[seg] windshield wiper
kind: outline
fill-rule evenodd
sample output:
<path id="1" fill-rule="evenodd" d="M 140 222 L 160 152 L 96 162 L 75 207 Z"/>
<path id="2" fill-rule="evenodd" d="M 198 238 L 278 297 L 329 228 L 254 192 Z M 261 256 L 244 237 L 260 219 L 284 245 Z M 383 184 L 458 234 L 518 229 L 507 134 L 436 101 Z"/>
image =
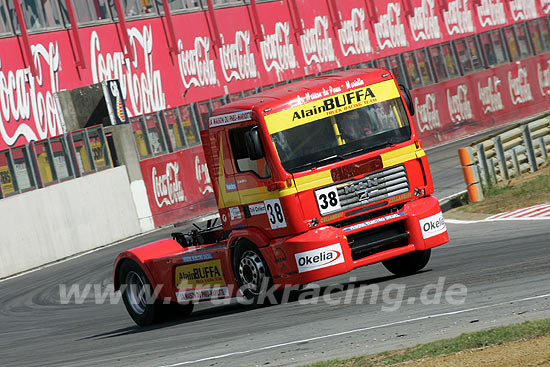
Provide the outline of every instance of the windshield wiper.
<path id="1" fill-rule="evenodd" d="M 312 167 L 318 167 L 318 164 L 333 160 L 341 160 L 345 159 L 342 156 L 338 155 L 332 155 L 316 161 L 314 161 L 305 163 L 292 168 L 290 171 L 295 172 L 299 171 L 306 168 L 307 167 L 311 166 Z"/>

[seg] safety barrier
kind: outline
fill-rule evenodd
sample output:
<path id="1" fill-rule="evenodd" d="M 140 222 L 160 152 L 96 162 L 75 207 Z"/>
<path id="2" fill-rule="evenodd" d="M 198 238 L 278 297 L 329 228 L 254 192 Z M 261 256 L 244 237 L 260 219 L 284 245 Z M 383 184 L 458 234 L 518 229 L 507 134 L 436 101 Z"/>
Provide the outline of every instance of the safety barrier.
<path id="1" fill-rule="evenodd" d="M 113 167 L 111 154 L 102 125 L 98 125 L 84 129 L 27 144 L 0 152 L 0 199 L 33 190 Z"/>
<path id="2" fill-rule="evenodd" d="M 488 187 L 497 183 L 528 172 L 535 172 L 543 163 L 547 161 L 550 150 L 550 114 L 546 113 L 529 119 L 490 136 L 477 141 L 468 146 L 460 148 L 458 151 L 470 202 L 475 202 L 483 200 L 483 187 Z"/>

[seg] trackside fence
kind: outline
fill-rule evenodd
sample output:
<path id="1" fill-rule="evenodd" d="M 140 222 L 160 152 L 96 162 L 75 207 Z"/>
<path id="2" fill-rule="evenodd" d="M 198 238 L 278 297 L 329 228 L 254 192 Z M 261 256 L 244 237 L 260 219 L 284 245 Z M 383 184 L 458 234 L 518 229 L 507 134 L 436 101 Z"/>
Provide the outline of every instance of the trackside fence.
<path id="1" fill-rule="evenodd" d="M 468 146 L 460 148 L 458 151 L 470 202 L 476 202 L 484 199 L 483 188 L 485 188 L 525 173 L 536 172 L 542 164 L 548 161 L 550 150 L 550 113 L 536 116 L 483 139 L 475 142 Z"/>

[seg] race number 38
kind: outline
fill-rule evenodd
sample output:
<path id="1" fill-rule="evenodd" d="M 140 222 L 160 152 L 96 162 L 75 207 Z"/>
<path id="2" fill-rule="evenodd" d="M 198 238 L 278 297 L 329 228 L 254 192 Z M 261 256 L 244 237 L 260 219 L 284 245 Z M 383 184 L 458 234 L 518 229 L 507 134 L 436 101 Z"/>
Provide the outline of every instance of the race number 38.
<path id="1" fill-rule="evenodd" d="M 336 186 L 331 186 L 333 187 L 329 187 L 315 191 L 315 193 L 320 212 L 321 215 L 325 215 L 341 208 Z"/>
<path id="2" fill-rule="evenodd" d="M 286 221 L 284 215 L 282 207 L 279 199 L 273 199 L 264 201 L 267 214 L 270 225 L 272 229 L 283 228 L 287 227 Z"/>

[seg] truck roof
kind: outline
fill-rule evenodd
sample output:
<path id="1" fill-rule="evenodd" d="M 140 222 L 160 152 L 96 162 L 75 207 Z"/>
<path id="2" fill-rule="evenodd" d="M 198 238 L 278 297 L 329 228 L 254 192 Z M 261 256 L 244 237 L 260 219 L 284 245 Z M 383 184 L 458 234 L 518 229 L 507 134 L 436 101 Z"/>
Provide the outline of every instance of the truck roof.
<path id="1" fill-rule="evenodd" d="M 268 113 L 276 112 L 296 105 L 295 100 L 297 96 L 310 92 L 321 91 L 322 89 L 337 82 L 341 82 L 361 76 L 364 80 L 366 75 L 372 74 L 372 82 L 379 81 L 391 76 L 390 72 L 383 69 L 367 68 L 361 69 L 353 69 L 319 76 L 279 86 L 235 101 L 218 108 L 211 116 L 215 116 L 231 114 L 241 111 L 248 111 L 257 110 L 266 112 L 270 107 L 274 109 Z M 371 83 L 367 80 L 367 84 Z M 273 108 L 276 104 L 277 108 Z"/>

